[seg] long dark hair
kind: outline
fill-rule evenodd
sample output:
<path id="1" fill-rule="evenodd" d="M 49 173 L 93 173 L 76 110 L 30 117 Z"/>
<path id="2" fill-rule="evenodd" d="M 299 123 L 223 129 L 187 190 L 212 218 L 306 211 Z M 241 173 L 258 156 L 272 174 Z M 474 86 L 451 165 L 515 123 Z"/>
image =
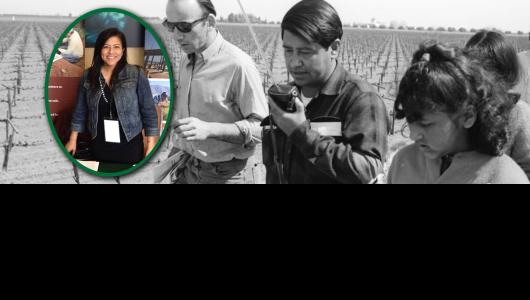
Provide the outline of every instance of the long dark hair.
<path id="1" fill-rule="evenodd" d="M 508 139 L 508 122 L 513 103 L 510 99 L 506 90 L 502 85 L 497 84 L 495 76 L 483 68 L 480 60 L 457 48 L 433 42 L 427 42 L 414 55 L 413 62 L 401 82 L 395 105 L 396 118 L 401 119 L 406 118 L 409 123 L 413 123 L 421 119 L 423 114 L 433 112 L 444 112 L 452 115 L 462 110 L 465 106 L 470 105 L 475 108 L 477 115 L 477 121 L 469 131 L 470 142 L 475 150 L 488 155 L 498 156 L 503 154 L 503 149 Z"/>
<path id="2" fill-rule="evenodd" d="M 88 79 L 93 88 L 99 86 L 99 81 L 101 72 L 104 62 L 101 56 L 101 53 L 105 44 L 110 38 L 114 37 L 118 37 L 121 41 L 123 49 L 123 55 L 121 59 L 118 63 L 112 75 L 111 80 L 111 85 L 113 81 L 114 82 L 118 75 L 125 67 L 128 63 L 127 58 L 127 43 L 126 39 L 125 34 L 116 28 L 110 28 L 100 33 L 98 37 L 96 42 L 93 60 L 92 65 L 89 71 Z"/>

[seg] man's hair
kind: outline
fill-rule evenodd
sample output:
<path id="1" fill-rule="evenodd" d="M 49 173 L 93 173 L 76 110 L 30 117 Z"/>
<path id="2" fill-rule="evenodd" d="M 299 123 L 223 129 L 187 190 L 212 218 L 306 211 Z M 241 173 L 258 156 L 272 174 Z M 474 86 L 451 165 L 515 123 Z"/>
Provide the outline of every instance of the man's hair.
<path id="1" fill-rule="evenodd" d="M 198 0 L 199 3 L 204 10 L 206 10 L 206 12 L 215 16 L 217 16 L 217 13 L 215 7 L 211 1 L 212 0 Z"/>
<path id="2" fill-rule="evenodd" d="M 207 12 L 205 13 L 211 14 L 215 16 L 217 16 L 217 13 L 215 7 L 211 1 L 212 0 L 197 0 L 197 1 L 202 8 Z M 177 0 L 170 0 L 170 2 L 174 3 Z"/>
<path id="3" fill-rule="evenodd" d="M 309 42 L 315 42 L 327 49 L 338 39 L 342 39 L 343 33 L 343 28 L 341 20 L 336 10 L 330 4 L 323 0 L 303 0 L 290 9 L 282 21 L 282 39 L 286 30 L 300 37 Z"/>

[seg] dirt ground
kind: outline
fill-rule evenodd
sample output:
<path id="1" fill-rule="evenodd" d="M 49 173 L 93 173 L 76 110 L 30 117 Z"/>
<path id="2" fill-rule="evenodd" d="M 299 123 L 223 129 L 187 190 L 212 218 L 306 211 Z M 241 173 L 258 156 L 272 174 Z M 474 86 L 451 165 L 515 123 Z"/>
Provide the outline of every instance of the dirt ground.
<path id="1" fill-rule="evenodd" d="M 7 162 L 6 170 L 0 170 L 0 183 L 22 183 L 80 184 L 153 183 L 153 168 L 166 158 L 171 147 L 165 140 L 156 155 L 142 168 L 135 173 L 118 179 L 96 177 L 80 171 L 76 179 L 74 165 L 67 158 L 53 138 L 45 111 L 44 98 L 44 83 L 47 63 L 55 42 L 72 20 L 66 19 L 55 22 L 8 22 L 0 20 L 0 113 L 0 121 L 9 116 L 8 96 L 14 99 L 12 109 L 12 122 L 17 131 L 13 142 L 14 148 L 8 153 L 4 146 L 13 130 L 6 122 L 0 122 L 0 164 Z M 426 33 L 406 33 L 387 31 L 358 31 L 348 30 L 344 42 L 344 50 L 349 54 L 342 57 L 349 70 L 362 76 L 379 88 L 390 114 L 393 104 L 392 100 L 396 93 L 396 79 L 406 66 L 412 52 L 417 46 L 417 41 L 426 37 Z M 280 34 L 275 26 L 257 28 L 259 38 L 263 43 L 263 51 L 268 58 L 264 59 L 256 55 L 256 49 L 248 35 L 248 30 L 242 26 L 222 26 L 221 30 L 226 39 L 235 43 L 250 54 L 264 77 L 268 68 L 272 69 L 271 77 L 277 82 L 284 82 L 288 80 Z M 178 74 L 178 63 L 181 53 L 177 44 L 159 24 L 153 26 L 161 35 L 169 54 L 175 75 Z M 396 134 L 389 136 L 389 150 L 386 166 L 387 171 L 396 152 L 411 141 L 400 133 L 404 122 L 396 122 Z M 257 148 L 256 158 L 256 180 L 260 183 L 264 183 L 266 174 L 261 162 L 261 148 Z M 466 39 L 466 35 L 440 35 L 435 36 L 451 41 L 455 39 L 459 43 Z M 72 69 L 60 68 L 53 71 L 62 73 L 79 72 Z M 379 75 L 386 59 L 389 72 Z M 527 37 L 518 46 L 530 49 Z M 167 73 L 152 74 L 152 78 L 167 78 Z M 13 88 L 19 80 L 21 85 L 15 96 Z M 272 83 L 271 78 L 264 78 L 264 88 Z M 21 70 L 17 69 L 21 61 Z"/>

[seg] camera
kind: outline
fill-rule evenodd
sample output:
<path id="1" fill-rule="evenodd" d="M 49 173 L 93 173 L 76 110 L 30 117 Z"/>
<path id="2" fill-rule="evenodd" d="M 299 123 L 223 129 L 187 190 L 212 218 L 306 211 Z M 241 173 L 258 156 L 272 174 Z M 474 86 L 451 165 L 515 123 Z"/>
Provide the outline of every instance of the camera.
<path id="1" fill-rule="evenodd" d="M 275 84 L 269 89 L 268 94 L 277 105 L 283 110 L 287 112 L 292 113 L 296 112 L 295 99 L 299 97 L 299 93 L 296 86 Z"/>

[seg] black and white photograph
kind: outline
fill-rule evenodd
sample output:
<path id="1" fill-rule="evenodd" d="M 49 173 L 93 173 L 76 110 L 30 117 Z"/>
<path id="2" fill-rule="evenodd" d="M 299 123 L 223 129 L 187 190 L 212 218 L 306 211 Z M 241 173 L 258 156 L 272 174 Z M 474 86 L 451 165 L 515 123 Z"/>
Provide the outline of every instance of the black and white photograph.
<path id="1" fill-rule="evenodd" d="M 483 1 L 383 0 L 358 1 L 346 0 L 139 0 L 119 1 L 113 0 L 71 1 L 5 0 L 0 11 L 0 184 L 398 184 L 530 184 L 530 2 L 526 0 Z M 91 65 L 98 36 L 111 27 L 126 33 L 130 47 L 143 49 L 139 61 L 151 89 L 150 98 L 158 116 L 152 123 L 168 130 L 150 159 L 132 173 L 103 178 L 84 170 L 67 157 L 62 148 L 72 146 L 67 139 L 72 133 L 98 123 L 87 119 L 77 123 L 54 112 L 47 114 L 47 102 L 51 109 L 58 107 L 58 99 L 50 98 L 50 90 L 70 90 Z M 116 14 L 116 10 L 124 10 L 139 17 L 154 30 L 156 37 L 125 15 Z M 95 16 L 76 26 L 70 26 L 84 14 L 107 8 L 108 14 Z M 62 146 L 56 142 L 52 119 L 61 121 Z M 50 82 L 46 76 L 65 79 Z"/>

